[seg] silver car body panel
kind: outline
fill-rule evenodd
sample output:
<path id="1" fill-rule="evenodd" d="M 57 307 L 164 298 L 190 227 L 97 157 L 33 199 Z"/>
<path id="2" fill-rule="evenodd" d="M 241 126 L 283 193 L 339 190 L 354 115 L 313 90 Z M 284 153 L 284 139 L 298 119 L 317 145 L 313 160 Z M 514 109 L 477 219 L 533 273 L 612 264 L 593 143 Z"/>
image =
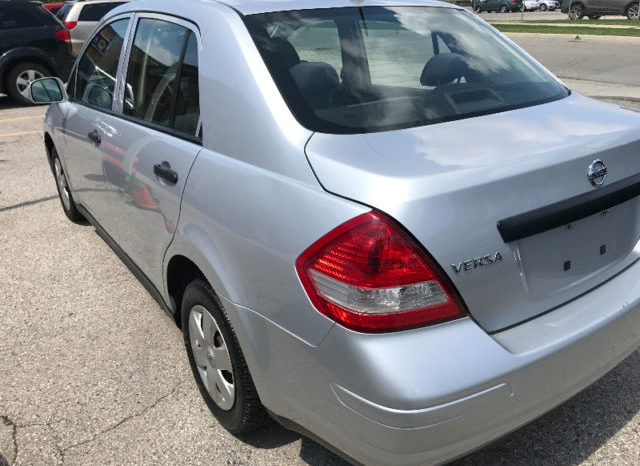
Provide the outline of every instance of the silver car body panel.
<path id="1" fill-rule="evenodd" d="M 277 11 L 298 10 L 325 8 L 383 6 L 431 6 L 463 9 L 452 4 L 431 0 L 408 0 L 400 2 L 396 0 L 288 0 L 220 0 L 220 2 L 230 6 L 241 13 L 246 15 Z"/>
<path id="2" fill-rule="evenodd" d="M 101 25 L 127 12 L 162 10 L 164 17 L 193 23 L 200 35 L 200 100 L 203 142 L 171 138 L 166 133 L 119 116 L 117 102 L 111 112 L 100 112 L 71 101 L 49 106 L 44 131 L 51 137 L 65 166 L 74 195 L 144 272 L 171 310 L 177 311 L 168 291 L 167 271 L 172 259 L 185 257 L 196 265 L 216 290 L 234 327 L 262 402 L 275 414 L 292 421 L 365 464 L 431 464 L 457 457 L 529 422 L 593 382 L 640 345 L 640 250 L 632 248 L 637 238 L 637 200 L 620 206 L 630 214 L 616 220 L 620 246 L 615 259 L 598 268 L 595 259 L 560 291 L 534 279 L 542 276 L 546 262 L 527 252 L 520 270 L 514 250 L 526 248 L 522 241 L 505 245 L 496 228 L 496 221 L 594 189 L 585 177 L 588 164 L 599 156 L 610 168 L 606 185 L 640 172 L 637 160 L 640 115 L 575 95 L 554 103 L 426 127 L 356 136 L 315 134 L 301 126 L 289 111 L 239 14 L 290 8 L 398 4 L 435 5 L 431 2 L 384 2 L 318 1 L 229 2 L 232 7 L 213 1 L 140 0 L 111 11 Z M 410 231 L 443 266 L 469 306 L 471 317 L 430 327 L 386 334 L 364 334 L 350 331 L 315 311 L 295 273 L 295 260 L 306 248 L 335 227 L 373 207 L 386 211 Z M 143 160 L 140 172 L 128 172 L 153 191 L 157 209 L 141 210 L 126 204 L 128 194 L 105 174 L 102 151 L 113 149 Z M 502 251 L 504 261 L 458 275 L 449 266 L 452 262 Z M 169 159 L 186 184 L 169 189 L 148 172 L 151 165 Z M 111 145 L 93 151 L 82 148 L 84 133 L 95 125 Z M 125 70 L 121 65 L 117 78 L 116 97 L 122 99 Z M 175 229 L 173 233 L 161 224 L 167 218 Z M 534 296 L 527 287 L 543 290 Z"/>

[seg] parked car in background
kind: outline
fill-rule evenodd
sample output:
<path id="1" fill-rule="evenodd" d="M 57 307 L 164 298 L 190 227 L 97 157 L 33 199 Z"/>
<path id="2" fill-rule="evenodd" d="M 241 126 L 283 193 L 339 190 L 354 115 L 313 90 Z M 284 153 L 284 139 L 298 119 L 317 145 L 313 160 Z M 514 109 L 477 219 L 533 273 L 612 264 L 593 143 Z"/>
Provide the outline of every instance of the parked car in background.
<path id="1" fill-rule="evenodd" d="M 540 5 L 539 0 L 523 0 L 523 8 L 522 6 L 523 11 L 534 11 L 539 9 Z"/>
<path id="2" fill-rule="evenodd" d="M 586 16 L 592 19 L 597 19 L 605 15 L 621 15 L 625 16 L 630 20 L 640 20 L 640 2 L 637 0 L 562 0 L 561 8 L 561 12 L 568 14 L 568 17 L 573 20 L 579 20 Z"/>
<path id="3" fill-rule="evenodd" d="M 507 13 L 511 12 L 518 11 L 522 8 L 522 0 L 475 0 L 472 4 L 474 11 L 478 13 L 486 11 L 487 12 L 496 12 Z"/>
<path id="4" fill-rule="evenodd" d="M 51 13 L 55 15 L 64 4 L 63 2 L 58 2 L 60 3 L 43 3 L 42 6 L 44 8 L 51 12 Z"/>
<path id="5" fill-rule="evenodd" d="M 555 11 L 560 5 L 560 1 L 558 0 L 538 0 L 539 2 L 539 10 L 542 11 Z"/>
<path id="6" fill-rule="evenodd" d="M 20 0 L 1 0 L 0 5 L 0 92 L 6 93 L 20 103 L 29 104 L 28 89 L 30 81 L 47 76 L 57 76 L 65 80 L 73 62 L 69 31 L 52 15 L 38 4 Z"/>
<path id="7" fill-rule="evenodd" d="M 79 54 L 82 47 L 89 34 L 102 17 L 111 10 L 127 2 L 129 0 L 94 0 L 67 4 L 58 11 L 57 17 L 61 19 L 70 31 L 71 37 L 72 49 L 74 54 Z"/>
<path id="8" fill-rule="evenodd" d="M 194 380 L 217 422 L 235 434 L 258 429 L 269 414 L 284 425 L 319 439 L 355 462 L 368 465 L 441 464 L 500 437 L 562 403 L 604 375 L 640 345 L 640 223 L 640 114 L 573 93 L 510 40 L 463 8 L 431 1 L 375 0 L 261 0 L 138 0 L 114 10 L 99 24 L 73 69 L 67 89 L 53 77 L 31 84 L 31 95 L 37 103 L 52 102 L 45 117 L 43 141 L 66 217 L 91 222 L 181 328 Z M 135 312 L 113 301 L 114 311 L 131 314 L 131 325 L 144 325 Z"/>

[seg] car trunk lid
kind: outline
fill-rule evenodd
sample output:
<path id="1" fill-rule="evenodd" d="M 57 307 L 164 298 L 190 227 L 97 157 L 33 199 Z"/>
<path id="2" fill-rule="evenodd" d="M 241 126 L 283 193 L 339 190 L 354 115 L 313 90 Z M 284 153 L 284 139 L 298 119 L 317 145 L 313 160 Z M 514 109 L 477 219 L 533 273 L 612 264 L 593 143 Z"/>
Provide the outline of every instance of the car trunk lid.
<path id="1" fill-rule="evenodd" d="M 547 311 L 582 294 L 624 269 L 636 258 L 632 252 L 640 236 L 639 199 L 640 179 L 631 178 L 640 172 L 640 115 L 575 94 L 553 103 L 469 119 L 409 129 L 359 135 L 314 134 L 306 148 L 308 159 L 321 184 L 327 191 L 358 201 L 391 215 L 407 228 L 440 264 L 459 291 L 474 319 L 486 330 L 492 332 L 511 326 Z M 591 183 L 588 176 L 589 167 L 598 182 L 604 170 L 598 159 L 606 168 L 606 177 L 601 185 Z"/>

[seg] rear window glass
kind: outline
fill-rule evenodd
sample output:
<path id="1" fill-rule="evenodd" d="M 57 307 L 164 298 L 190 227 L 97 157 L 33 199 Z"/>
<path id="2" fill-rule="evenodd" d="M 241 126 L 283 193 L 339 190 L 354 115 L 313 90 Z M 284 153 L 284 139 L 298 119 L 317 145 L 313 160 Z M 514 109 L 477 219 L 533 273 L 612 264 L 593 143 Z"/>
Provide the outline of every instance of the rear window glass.
<path id="1" fill-rule="evenodd" d="M 107 13 L 118 6 L 122 5 L 124 3 L 99 3 L 95 4 L 85 4 L 80 12 L 79 16 L 78 21 L 98 21 Z"/>
<path id="2" fill-rule="evenodd" d="M 62 21 L 64 21 L 69 11 L 72 7 L 74 5 L 69 4 L 65 4 L 56 12 L 55 16 Z"/>
<path id="3" fill-rule="evenodd" d="M 245 16 L 246 24 L 280 91 L 294 115 L 309 130 L 332 133 L 359 133 L 425 125 L 515 109 L 560 99 L 568 95 L 568 91 L 547 72 L 472 14 L 457 9 L 434 7 L 351 7 L 269 13 Z"/>

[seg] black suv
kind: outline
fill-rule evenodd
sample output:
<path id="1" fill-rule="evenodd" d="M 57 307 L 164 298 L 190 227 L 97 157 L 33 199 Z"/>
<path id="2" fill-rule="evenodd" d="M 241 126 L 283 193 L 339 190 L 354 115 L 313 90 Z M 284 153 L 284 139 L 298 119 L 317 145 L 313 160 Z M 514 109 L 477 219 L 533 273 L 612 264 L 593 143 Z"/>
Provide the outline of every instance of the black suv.
<path id="1" fill-rule="evenodd" d="M 562 13 L 567 13 L 570 19 L 575 20 L 582 19 L 585 15 L 592 19 L 597 19 L 604 15 L 624 15 L 630 20 L 640 20 L 640 11 L 639 0 L 562 0 L 561 7 Z"/>
<path id="2" fill-rule="evenodd" d="M 73 62 L 70 35 L 66 27 L 50 13 L 39 5 L 25 0 L 0 0 L 0 93 L 7 93 L 20 103 L 28 104 L 27 92 L 29 83 L 34 80 L 46 76 L 58 76 L 65 81 Z"/>

